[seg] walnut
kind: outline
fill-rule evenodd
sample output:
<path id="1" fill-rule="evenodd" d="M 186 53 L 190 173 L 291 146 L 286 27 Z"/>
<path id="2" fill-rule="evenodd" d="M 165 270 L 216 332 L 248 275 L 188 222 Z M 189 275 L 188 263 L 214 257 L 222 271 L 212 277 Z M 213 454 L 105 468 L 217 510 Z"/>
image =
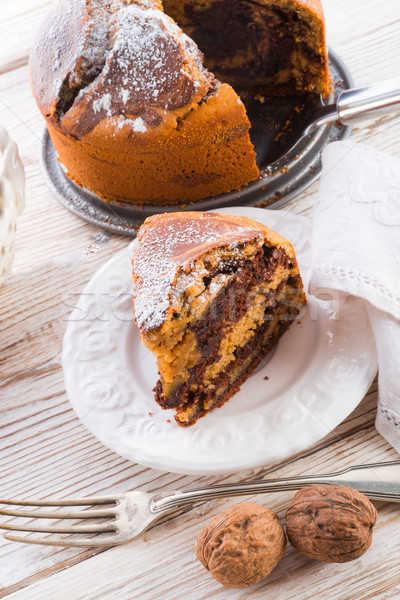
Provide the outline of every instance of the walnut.
<path id="1" fill-rule="evenodd" d="M 372 530 L 377 518 L 377 513 L 375 508 L 363 494 L 353 489 L 337 485 L 316 485 L 303 488 L 297 492 L 286 514 L 286 529 L 289 541 L 295 549 L 309 557 L 322 561 L 342 563 L 356 559 L 365 553 L 372 541 Z"/>
<path id="2" fill-rule="evenodd" d="M 283 556 L 286 546 L 286 536 L 276 514 L 270 510 L 254 503 L 249 502 L 236 505 L 224 510 L 213 518 L 203 529 L 198 536 L 197 540 L 196 553 L 198 558 L 216 580 L 228 587 L 242 588 L 250 586 L 265 578 L 275 567 Z"/>

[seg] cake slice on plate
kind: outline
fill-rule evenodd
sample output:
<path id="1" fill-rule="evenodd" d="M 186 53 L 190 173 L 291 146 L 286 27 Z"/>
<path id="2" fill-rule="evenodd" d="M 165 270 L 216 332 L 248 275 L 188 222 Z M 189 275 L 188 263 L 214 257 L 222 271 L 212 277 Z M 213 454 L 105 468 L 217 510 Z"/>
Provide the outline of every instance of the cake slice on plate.
<path id="1" fill-rule="evenodd" d="M 135 319 L 140 330 L 142 342 L 152 351 L 157 360 L 160 378 L 155 389 L 155 399 L 162 407 L 175 409 L 175 418 L 179 425 L 192 425 L 201 416 L 227 401 L 239 388 L 264 356 L 277 342 L 306 302 L 294 250 L 289 242 L 267 227 L 246 217 L 218 213 L 196 212 L 178 212 L 156 215 L 146 219 L 139 232 L 133 257 L 134 297 Z"/>

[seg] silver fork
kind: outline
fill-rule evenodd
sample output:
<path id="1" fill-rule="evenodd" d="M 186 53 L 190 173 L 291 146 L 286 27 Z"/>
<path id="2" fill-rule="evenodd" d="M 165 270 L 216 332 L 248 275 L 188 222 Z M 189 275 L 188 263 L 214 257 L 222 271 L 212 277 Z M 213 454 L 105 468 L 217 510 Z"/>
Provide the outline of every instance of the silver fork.
<path id="1" fill-rule="evenodd" d="M 101 507 L 96 509 L 56 511 L 0 509 L 0 514 L 10 516 L 58 520 L 69 519 L 107 519 L 103 524 L 81 524 L 70 526 L 47 525 L 39 526 L 32 524 L 24 525 L 0 524 L 0 528 L 13 531 L 66 534 L 109 534 L 100 538 L 93 537 L 79 538 L 55 536 L 37 538 L 3 534 L 7 540 L 46 545 L 88 547 L 112 546 L 124 543 L 138 536 L 166 515 L 188 506 L 216 498 L 281 491 L 296 490 L 304 486 L 315 484 L 340 484 L 360 491 L 370 498 L 375 500 L 400 502 L 400 460 L 391 462 L 379 463 L 351 467 L 337 473 L 294 477 L 279 479 L 260 479 L 244 482 L 154 494 L 136 491 L 104 496 L 75 499 L 17 500 L 0 500 L 0 504 L 23 506 L 52 507 Z"/>

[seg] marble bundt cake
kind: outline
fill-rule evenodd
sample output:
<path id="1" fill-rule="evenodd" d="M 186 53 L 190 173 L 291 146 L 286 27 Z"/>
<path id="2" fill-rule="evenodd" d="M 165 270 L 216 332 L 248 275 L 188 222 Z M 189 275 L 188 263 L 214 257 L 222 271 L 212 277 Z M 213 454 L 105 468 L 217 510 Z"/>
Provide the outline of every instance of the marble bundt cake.
<path id="1" fill-rule="evenodd" d="M 192 425 L 201 416 L 227 401 L 236 391 L 292 322 L 306 301 L 294 251 L 289 242 L 267 227 L 248 218 L 218 213 L 178 212 L 158 215 L 146 219 L 139 232 L 133 256 L 134 300 L 135 317 L 144 345 L 152 351 L 157 360 L 160 378 L 155 389 L 155 399 L 162 407 L 175 409 L 175 418 L 179 425 Z"/>
<path id="2" fill-rule="evenodd" d="M 170 204 L 196 200 L 233 190 L 254 180 L 259 176 L 255 153 L 249 135 L 250 124 L 243 103 L 230 84 L 238 85 L 238 91 L 256 87 L 261 93 L 328 92 L 328 66 L 325 47 L 323 19 L 320 0 L 166 0 L 164 13 L 160 0 L 60 0 L 45 20 L 30 58 L 31 83 L 35 98 L 44 117 L 56 151 L 69 176 L 79 184 L 107 199 L 139 203 Z M 178 24 L 193 36 L 206 56 L 206 64 L 195 42 L 182 31 Z M 207 70 L 206 65 L 219 75 L 223 83 Z"/>

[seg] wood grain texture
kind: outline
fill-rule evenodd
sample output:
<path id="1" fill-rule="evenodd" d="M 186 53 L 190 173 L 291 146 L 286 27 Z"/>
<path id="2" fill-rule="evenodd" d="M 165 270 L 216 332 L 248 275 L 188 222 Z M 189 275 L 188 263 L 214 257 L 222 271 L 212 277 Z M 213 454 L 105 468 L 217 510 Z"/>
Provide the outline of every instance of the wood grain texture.
<path id="1" fill-rule="evenodd" d="M 67 317 L 87 281 L 106 260 L 128 243 L 124 238 L 111 234 L 109 241 L 99 244 L 97 254 L 86 256 L 85 248 L 94 243 L 99 230 L 70 214 L 53 197 L 43 182 L 38 156 L 44 122 L 30 94 L 27 63 L 33 37 L 50 3 L 46 0 L 35 1 L 2 2 L 2 21 L 0 25 L 0 121 L 18 143 L 27 174 L 27 205 L 18 227 L 14 273 L 0 289 L 0 497 L 35 497 L 97 494 L 136 488 L 148 491 L 242 479 L 261 474 L 262 468 L 219 478 L 179 476 L 148 469 L 124 460 L 100 444 L 77 419 L 66 398 L 59 356 Z M 194 547 L 197 534 L 211 516 L 236 501 L 218 500 L 166 522 L 125 546 L 102 551 L 51 548 L 13 544 L 0 537 L 0 598 L 35 600 L 66 600 L 235 599 L 358 600 L 400 598 L 400 576 L 398 566 L 400 547 L 400 509 L 394 504 L 378 504 L 379 519 L 372 547 L 360 560 L 344 565 L 327 565 L 307 559 L 290 548 L 269 579 L 248 590 L 227 590 L 215 582 L 195 559 Z M 346 62 L 359 86 L 397 75 L 400 56 L 400 16 L 398 0 L 324 0 L 329 43 Z M 395 453 L 374 429 L 377 391 L 375 383 L 361 404 L 340 426 L 309 450 L 273 467 L 277 476 L 336 470 L 351 464 L 395 458 Z M 355 129 L 351 138 L 400 157 L 400 116 L 387 116 Z M 283 516 L 293 494 L 283 493 L 251 498 Z M 286 207 L 292 212 L 308 215 L 318 189 L 316 184 Z"/>

